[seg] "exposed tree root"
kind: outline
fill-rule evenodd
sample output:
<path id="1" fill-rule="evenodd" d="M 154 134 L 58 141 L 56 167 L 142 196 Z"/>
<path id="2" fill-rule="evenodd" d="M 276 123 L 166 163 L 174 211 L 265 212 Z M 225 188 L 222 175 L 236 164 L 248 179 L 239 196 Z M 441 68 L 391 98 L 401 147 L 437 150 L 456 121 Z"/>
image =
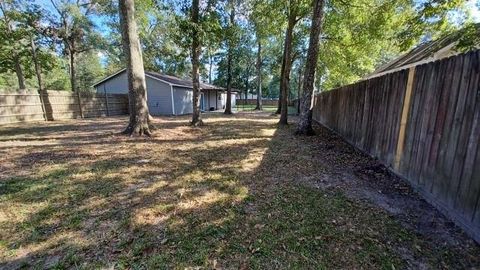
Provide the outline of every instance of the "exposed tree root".
<path id="1" fill-rule="evenodd" d="M 150 131 L 154 131 L 158 129 L 155 125 L 152 124 L 153 120 L 153 118 L 149 113 L 148 118 L 148 123 L 149 129 Z"/>
<path id="2" fill-rule="evenodd" d="M 151 132 L 152 131 L 158 130 L 157 126 L 154 125 L 150 123 L 148 124 L 148 128 Z"/>
<path id="3" fill-rule="evenodd" d="M 131 137 L 136 136 L 142 136 L 144 135 L 150 137 L 152 134 L 150 130 L 150 124 L 144 124 L 138 123 L 134 125 L 130 124 L 127 127 L 122 133 L 123 135 L 127 135 Z"/>
<path id="4" fill-rule="evenodd" d="M 298 127 L 294 134 L 298 136 L 312 136 L 317 135 L 311 126 L 308 128 L 304 128 Z"/>
<path id="5" fill-rule="evenodd" d="M 190 124 L 191 126 L 196 127 L 204 126 L 204 123 L 202 119 L 198 119 L 198 120 L 194 122 L 195 121 L 191 121 Z"/>

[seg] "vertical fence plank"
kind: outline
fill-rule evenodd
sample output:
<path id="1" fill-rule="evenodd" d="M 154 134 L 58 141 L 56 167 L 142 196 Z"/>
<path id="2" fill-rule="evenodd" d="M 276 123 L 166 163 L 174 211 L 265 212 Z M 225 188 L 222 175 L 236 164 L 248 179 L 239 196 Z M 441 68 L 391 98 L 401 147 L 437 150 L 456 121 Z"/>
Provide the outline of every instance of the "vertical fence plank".
<path id="1" fill-rule="evenodd" d="M 466 75 L 464 85 L 465 87 L 461 86 L 461 90 L 465 92 L 466 99 L 463 110 L 463 115 L 460 128 L 452 171 L 452 180 L 451 197 L 450 201 L 455 208 L 458 204 L 459 194 L 462 185 L 468 185 L 468 182 L 463 179 L 462 177 L 464 170 L 464 166 L 466 162 L 468 151 L 472 151 L 472 149 L 468 148 L 470 141 L 470 137 L 474 131 L 474 126 L 475 108 L 477 104 L 478 78 L 478 63 L 475 56 L 467 58 L 469 59 L 468 75 Z M 475 145 L 470 145 L 475 149 Z M 480 136 L 476 138 L 480 140 Z"/>
<path id="2" fill-rule="evenodd" d="M 464 58 L 464 62 L 459 85 L 455 90 L 458 91 L 458 98 L 455 110 L 453 123 L 450 129 L 450 135 L 448 143 L 448 148 L 446 153 L 446 157 L 443 164 L 447 179 L 449 179 L 447 187 L 444 191 L 447 199 L 446 202 L 449 206 L 453 206 L 454 200 L 456 194 L 453 194 L 459 180 L 456 174 L 454 176 L 454 163 L 457 158 L 463 158 L 461 155 L 457 157 L 457 150 L 460 151 L 459 146 L 459 140 L 461 140 L 461 131 L 463 119 L 465 115 L 465 109 L 468 103 L 467 101 L 468 91 L 467 92 L 468 84 L 471 73 L 470 58 Z"/>
<path id="3" fill-rule="evenodd" d="M 78 105 L 81 118 L 83 119 L 84 117 L 82 105 L 81 96 L 80 91 L 77 92 L 78 101 Z"/>
<path id="4" fill-rule="evenodd" d="M 438 64 L 440 65 L 435 65 L 433 73 L 437 75 L 432 77 L 431 85 L 429 87 L 430 94 L 430 98 L 429 102 L 430 108 L 426 112 L 428 117 L 424 127 L 426 133 L 424 141 L 425 143 L 425 147 L 420 158 L 420 163 L 419 182 L 424 185 L 427 190 L 429 190 L 431 185 L 428 176 L 427 177 L 430 164 L 431 163 L 430 158 L 432 150 L 432 146 L 434 145 L 434 138 L 435 130 L 437 122 L 437 114 L 439 105 L 444 88 L 442 87 L 442 83 L 444 79 L 441 75 L 447 73 L 447 67 L 450 61 L 443 61 Z"/>
<path id="5" fill-rule="evenodd" d="M 105 105 L 107 108 L 107 116 L 110 116 L 110 109 L 108 105 L 108 94 L 105 93 Z"/>
<path id="6" fill-rule="evenodd" d="M 480 53 L 478 50 L 474 58 L 475 79 L 472 84 L 475 94 L 475 110 L 473 114 L 472 126 L 469 138 L 468 147 L 467 146 L 468 151 L 466 155 L 462 174 L 462 178 L 464 182 L 460 187 L 456 200 L 457 204 L 459 204 L 463 214 L 472 220 L 475 215 L 475 210 L 480 211 L 480 209 L 474 209 L 480 196 L 480 119 L 480 88 L 477 87 L 480 85 Z"/>

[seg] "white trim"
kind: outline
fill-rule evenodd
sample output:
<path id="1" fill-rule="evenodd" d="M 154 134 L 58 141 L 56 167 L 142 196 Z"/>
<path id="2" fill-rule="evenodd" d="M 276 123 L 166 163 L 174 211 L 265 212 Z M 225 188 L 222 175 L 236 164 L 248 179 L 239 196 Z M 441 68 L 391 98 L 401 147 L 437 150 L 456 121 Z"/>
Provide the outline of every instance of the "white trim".
<path id="1" fill-rule="evenodd" d="M 171 82 L 166 81 L 154 76 L 150 75 L 146 73 L 145 72 L 145 76 L 156 80 L 167 84 L 171 86 L 178 86 L 178 85 L 170 83 Z"/>
<path id="2" fill-rule="evenodd" d="M 121 73 L 125 72 L 126 70 L 126 68 L 124 68 L 107 77 L 93 84 L 93 87 L 97 87 L 100 84 L 116 76 Z M 150 75 L 145 72 L 145 77 L 148 77 L 167 84 L 171 86 L 173 86 L 189 88 L 188 86 L 184 86 L 170 83 L 171 82 L 166 81 L 154 76 Z"/>
<path id="3" fill-rule="evenodd" d="M 173 85 L 170 85 L 171 91 L 171 98 L 172 110 L 172 114 L 175 115 L 176 115 L 175 112 L 174 97 L 174 92 Z"/>

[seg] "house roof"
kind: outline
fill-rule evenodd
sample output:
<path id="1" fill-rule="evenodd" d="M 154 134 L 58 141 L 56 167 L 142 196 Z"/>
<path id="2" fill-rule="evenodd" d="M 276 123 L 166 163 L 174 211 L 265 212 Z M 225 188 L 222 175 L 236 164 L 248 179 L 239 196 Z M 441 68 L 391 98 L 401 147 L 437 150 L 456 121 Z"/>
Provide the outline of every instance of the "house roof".
<path id="1" fill-rule="evenodd" d="M 157 72 L 155 72 L 145 71 L 146 74 L 164 81 L 176 86 L 181 86 L 189 88 L 193 88 L 193 84 L 191 79 L 182 79 L 174 76 L 162 74 Z M 200 88 L 204 90 L 226 90 L 225 88 L 206 83 L 200 83 Z"/>
<path id="2" fill-rule="evenodd" d="M 193 88 L 193 84 L 191 79 L 182 79 L 174 76 L 162 74 L 157 72 L 145 71 L 146 76 L 166 83 L 173 86 L 188 88 Z M 200 88 L 203 90 L 215 90 L 226 91 L 225 88 L 206 83 L 200 83 Z M 93 85 L 94 87 L 106 81 L 111 79 L 124 72 L 127 69 L 123 69 L 99 81 Z M 231 90 L 234 92 L 239 92 L 236 90 Z"/>
<path id="3" fill-rule="evenodd" d="M 369 79 L 375 77 L 382 76 L 382 75 L 421 64 L 437 60 L 461 53 L 456 47 L 461 39 L 464 38 L 467 30 L 463 29 L 444 36 L 438 39 L 426 42 L 419 45 L 410 51 L 383 65 L 378 68 L 372 73 L 368 75 L 365 79 Z M 480 24 L 474 24 L 473 27 L 477 32 L 480 31 Z"/>

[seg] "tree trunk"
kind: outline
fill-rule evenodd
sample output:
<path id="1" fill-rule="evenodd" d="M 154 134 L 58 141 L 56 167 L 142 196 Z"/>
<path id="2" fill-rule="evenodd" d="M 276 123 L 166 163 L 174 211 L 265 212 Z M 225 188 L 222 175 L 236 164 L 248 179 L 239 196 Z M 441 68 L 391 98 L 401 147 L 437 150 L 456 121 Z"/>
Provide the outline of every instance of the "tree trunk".
<path id="1" fill-rule="evenodd" d="M 250 86 L 249 83 L 250 71 L 251 70 L 247 69 L 247 76 L 245 80 L 245 93 L 247 93 Z M 241 99 L 241 95 L 240 93 L 240 97 Z"/>
<path id="2" fill-rule="evenodd" d="M 212 84 L 212 71 L 213 61 L 213 57 L 211 52 L 209 52 L 209 84 Z"/>
<path id="3" fill-rule="evenodd" d="M 296 132 L 299 135 L 313 135 L 314 131 L 312 127 L 312 99 L 315 77 L 319 48 L 319 40 L 322 29 L 323 10 L 324 6 L 324 0 L 314 0 L 313 3 L 314 7 L 310 36 L 309 45 L 306 62 L 302 95 L 300 102 L 300 117 Z"/>
<path id="4" fill-rule="evenodd" d="M 229 43 L 228 47 L 227 66 L 227 90 L 226 105 L 225 109 L 224 114 L 232 114 L 231 103 L 231 99 L 232 77 L 232 68 L 233 48 L 234 44 L 231 40 L 227 43 Z M 232 28 L 234 27 L 235 19 L 235 4 L 232 0 L 231 4 L 232 4 L 231 8 L 230 17 L 230 27 Z"/>
<path id="5" fill-rule="evenodd" d="M 15 72 L 17 76 L 19 87 L 20 90 L 26 89 L 25 83 L 25 79 L 21 65 L 21 60 L 15 48 L 16 44 L 13 44 L 14 46 L 11 52 L 14 63 Z M 3 18 L 5 22 L 6 26 L 6 30 L 8 34 L 12 34 L 12 27 L 10 23 L 10 21 L 5 14 L 7 9 L 6 8 L 3 1 L 0 1 L 0 8 L 3 14 Z"/>
<path id="6" fill-rule="evenodd" d="M 34 63 L 35 71 L 37 79 L 38 85 L 38 91 L 41 92 L 43 88 L 42 77 L 41 72 L 41 68 L 40 64 L 38 60 L 35 42 L 32 36 L 31 40 L 32 58 Z"/>
<path id="7" fill-rule="evenodd" d="M 290 14 L 288 22 L 287 31 L 286 33 L 284 51 L 285 49 L 284 57 L 283 66 L 284 64 L 283 72 L 281 75 L 280 90 L 281 94 L 280 105 L 281 103 L 280 114 L 281 114 L 279 124 L 282 125 L 288 125 L 288 96 L 290 77 L 290 73 L 292 64 L 291 59 L 292 50 L 293 30 L 296 23 L 296 14 Z"/>
<path id="8" fill-rule="evenodd" d="M 275 114 L 280 114 L 281 112 L 282 103 L 283 97 L 282 84 L 283 86 L 283 75 L 285 71 L 286 66 L 285 62 L 286 44 L 284 44 L 284 48 L 282 56 L 282 63 L 280 77 L 280 83 L 279 96 L 277 108 Z M 288 34 L 288 28 L 285 35 L 286 37 Z"/>
<path id="9" fill-rule="evenodd" d="M 70 48 L 69 51 L 69 60 L 70 78 L 71 88 L 72 92 L 75 92 L 77 90 L 76 87 L 76 79 L 75 60 L 75 50 L 72 48 Z"/>
<path id="10" fill-rule="evenodd" d="M 26 89 L 25 82 L 25 80 L 23 72 L 21 65 L 19 56 L 14 52 L 13 61 L 14 59 L 15 70 L 17 77 L 19 85 L 19 89 Z"/>
<path id="11" fill-rule="evenodd" d="M 119 0 L 119 8 L 123 48 L 126 59 L 129 91 L 129 98 L 130 118 L 128 126 L 123 133 L 131 136 L 134 135 L 151 135 L 149 117 L 149 112 L 147 104 L 146 83 L 141 49 L 134 14 L 134 0 Z"/>
<path id="12" fill-rule="evenodd" d="M 300 63 L 299 65 L 298 72 L 298 76 L 297 93 L 297 114 L 300 114 L 300 101 L 301 97 L 302 79 L 302 64 L 304 63 Z"/>
<path id="13" fill-rule="evenodd" d="M 198 30 L 196 28 L 193 30 L 192 45 L 192 55 L 191 59 L 192 65 L 192 72 L 193 94 L 193 109 L 191 125 L 196 126 L 203 125 L 203 122 L 201 118 L 200 105 L 200 78 L 199 80 L 200 74 L 199 75 L 200 62 L 201 46 L 198 34 Z M 198 26 L 199 24 L 199 0 L 192 0 L 192 8 L 191 21 Z"/>
<path id="14" fill-rule="evenodd" d="M 262 41 L 258 40 L 257 59 L 257 102 L 255 110 L 262 110 L 262 76 L 261 71 L 262 67 L 261 48 L 261 42 Z"/>

